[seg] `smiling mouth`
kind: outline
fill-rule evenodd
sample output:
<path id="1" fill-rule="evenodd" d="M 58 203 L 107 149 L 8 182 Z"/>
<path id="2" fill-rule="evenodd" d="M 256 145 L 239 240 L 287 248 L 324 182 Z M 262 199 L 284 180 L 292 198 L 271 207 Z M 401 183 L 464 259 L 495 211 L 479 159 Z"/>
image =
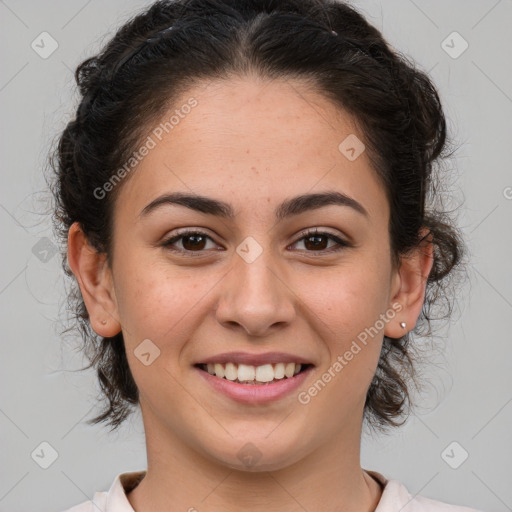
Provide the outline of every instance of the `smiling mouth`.
<path id="1" fill-rule="evenodd" d="M 283 380 L 290 379 L 308 369 L 313 364 L 302 364 L 290 362 L 292 363 L 284 363 L 266 364 L 259 366 L 255 366 L 242 364 L 228 363 L 223 364 L 217 363 L 200 364 L 194 365 L 198 368 L 212 375 L 222 379 L 237 383 L 251 385 L 266 385 L 275 383 Z"/>

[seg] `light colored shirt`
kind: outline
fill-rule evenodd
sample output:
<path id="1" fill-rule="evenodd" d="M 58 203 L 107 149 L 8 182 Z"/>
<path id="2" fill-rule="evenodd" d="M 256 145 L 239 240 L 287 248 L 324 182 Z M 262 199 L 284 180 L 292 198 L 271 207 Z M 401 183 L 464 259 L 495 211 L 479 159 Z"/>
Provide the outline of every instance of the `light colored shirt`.
<path id="1" fill-rule="evenodd" d="M 416 495 L 411 495 L 399 480 L 387 479 L 379 472 L 364 470 L 382 484 L 383 490 L 381 497 L 375 512 L 483 512 L 478 510 L 466 507 L 453 505 Z M 136 487 L 145 475 L 145 471 L 123 473 L 117 475 L 108 491 L 99 491 L 94 494 L 92 501 L 85 501 L 62 512 L 135 512 L 127 498 L 127 493 Z"/>

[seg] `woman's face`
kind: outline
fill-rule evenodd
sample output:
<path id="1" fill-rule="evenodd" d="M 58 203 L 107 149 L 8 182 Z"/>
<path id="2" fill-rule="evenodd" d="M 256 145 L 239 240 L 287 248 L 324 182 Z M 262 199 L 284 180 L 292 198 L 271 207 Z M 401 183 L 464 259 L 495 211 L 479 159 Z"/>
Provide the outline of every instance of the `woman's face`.
<path id="1" fill-rule="evenodd" d="M 215 82 L 189 90 L 162 119 L 162 124 L 177 114 L 166 130 L 156 124 L 145 143 L 151 147 L 128 179 L 121 186 L 115 208 L 112 276 L 116 310 L 123 332 L 129 364 L 138 388 L 146 432 L 233 468 L 279 469 L 339 442 L 358 451 L 364 400 L 378 362 L 383 335 L 401 321 L 392 306 L 401 281 L 391 267 L 389 231 L 389 208 L 384 191 L 361 144 L 365 138 L 348 115 L 297 82 L 279 81 L 263 82 L 250 78 Z M 199 363 L 243 363 L 241 376 L 250 377 L 254 365 L 262 381 L 270 377 L 268 363 L 308 362 L 309 370 L 295 377 L 279 379 L 279 384 L 238 384 L 207 373 Z M 159 199 L 176 193 L 201 196 L 205 201 L 225 204 L 225 210 L 197 201 L 179 205 Z M 167 243 L 187 230 L 196 234 Z M 331 194 L 330 202 L 321 194 Z"/>

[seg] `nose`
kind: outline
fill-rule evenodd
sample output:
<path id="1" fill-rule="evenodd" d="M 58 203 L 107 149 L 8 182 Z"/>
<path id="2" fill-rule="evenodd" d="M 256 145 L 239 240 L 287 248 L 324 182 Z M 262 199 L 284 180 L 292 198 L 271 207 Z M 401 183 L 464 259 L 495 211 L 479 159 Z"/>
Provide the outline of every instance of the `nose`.
<path id="1" fill-rule="evenodd" d="M 294 294 L 284 274 L 269 254 L 267 258 L 268 251 L 264 251 L 255 261 L 248 263 L 235 253 L 233 266 L 222 281 L 219 301 L 216 312 L 217 321 L 225 327 L 244 329 L 249 335 L 262 337 L 269 334 L 276 329 L 283 328 L 291 323 L 296 314 L 294 304 Z"/>

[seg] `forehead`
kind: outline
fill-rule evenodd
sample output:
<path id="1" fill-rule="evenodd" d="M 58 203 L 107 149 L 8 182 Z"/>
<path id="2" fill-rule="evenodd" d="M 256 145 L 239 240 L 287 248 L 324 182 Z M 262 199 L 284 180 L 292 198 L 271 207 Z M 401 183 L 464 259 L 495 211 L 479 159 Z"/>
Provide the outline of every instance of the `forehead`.
<path id="1" fill-rule="evenodd" d="M 385 192 L 364 149 L 358 158 L 353 159 L 354 153 L 346 153 L 347 146 L 353 146 L 357 152 L 363 150 L 364 136 L 353 118 L 303 82 L 292 80 L 266 80 L 250 77 L 201 83 L 185 92 L 162 118 L 153 123 L 148 133 L 154 146 L 140 162 L 120 193 L 135 207 L 141 209 L 159 194 L 175 191 L 194 192 L 223 199 L 234 204 L 236 211 L 243 211 L 243 206 L 260 208 L 301 193 L 336 189 L 357 199 L 375 216 L 387 216 Z"/>

